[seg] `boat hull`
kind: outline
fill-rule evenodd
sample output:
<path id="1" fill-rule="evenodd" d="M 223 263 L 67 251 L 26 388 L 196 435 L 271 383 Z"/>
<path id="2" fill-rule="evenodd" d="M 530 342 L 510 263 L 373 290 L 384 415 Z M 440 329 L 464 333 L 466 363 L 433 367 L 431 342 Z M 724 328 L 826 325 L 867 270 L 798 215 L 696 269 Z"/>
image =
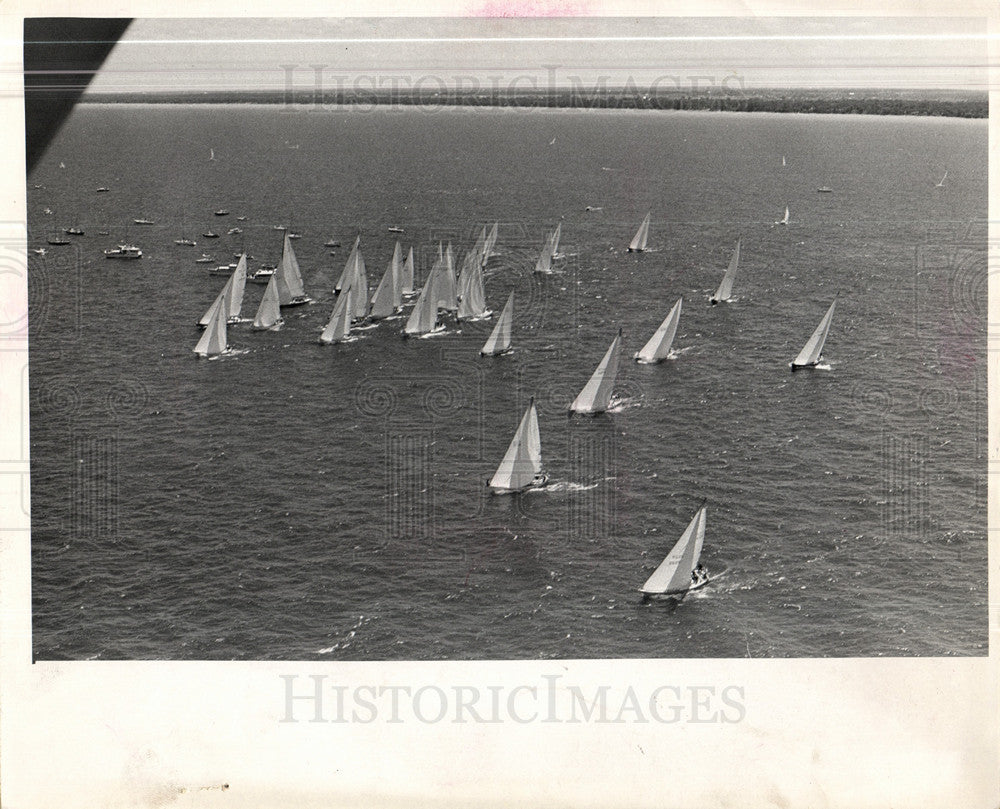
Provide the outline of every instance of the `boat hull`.
<path id="1" fill-rule="evenodd" d="M 313 300 L 307 296 L 299 296 L 286 303 L 279 304 L 281 308 L 285 308 L 299 306 L 309 303 Z"/>
<path id="2" fill-rule="evenodd" d="M 822 358 L 815 363 L 803 364 L 797 364 L 793 362 L 789 364 L 790 370 L 793 374 L 796 370 L 803 369 L 808 369 L 815 368 L 822 362 Z"/>
<path id="3" fill-rule="evenodd" d="M 522 493 L 534 489 L 545 487 L 548 481 L 548 475 L 541 475 L 535 477 L 529 485 L 517 489 L 513 489 L 491 486 L 488 482 L 487 485 L 491 494 L 498 495 L 509 495 Z"/>

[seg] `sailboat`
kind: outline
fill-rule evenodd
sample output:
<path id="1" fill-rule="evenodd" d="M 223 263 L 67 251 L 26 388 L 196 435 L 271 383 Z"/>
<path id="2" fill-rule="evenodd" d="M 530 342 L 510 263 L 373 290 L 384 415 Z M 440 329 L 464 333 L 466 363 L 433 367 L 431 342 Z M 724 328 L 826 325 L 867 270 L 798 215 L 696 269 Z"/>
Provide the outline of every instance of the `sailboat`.
<path id="1" fill-rule="evenodd" d="M 497 239 L 498 227 L 498 223 L 494 223 L 485 241 L 482 256 L 482 262 L 484 267 L 489 259 L 494 254 L 494 250 Z"/>
<path id="2" fill-rule="evenodd" d="M 790 220 L 790 212 L 788 206 L 786 206 L 783 219 L 775 222 L 774 224 L 779 225 L 788 225 Z"/>
<path id="3" fill-rule="evenodd" d="M 398 272 L 391 261 L 379 283 L 371 300 L 371 307 L 368 315 L 374 319 L 383 319 L 401 311 L 401 296 L 397 294 L 398 286 Z"/>
<path id="4" fill-rule="evenodd" d="M 702 505 L 670 552 L 639 590 L 643 593 L 643 602 L 648 601 L 654 596 L 668 596 L 679 600 L 689 591 L 700 588 L 710 581 L 707 572 L 698 564 L 704 540 L 706 523 L 706 506 Z"/>
<path id="5" fill-rule="evenodd" d="M 444 324 L 437 325 L 437 305 L 434 274 L 433 270 L 425 283 L 404 328 L 403 336 L 416 336 L 444 330 Z"/>
<path id="6" fill-rule="evenodd" d="M 283 307 L 302 305 L 312 300 L 305 294 L 301 275 L 296 257 L 286 232 L 284 237 L 282 255 L 274 276 L 279 297 L 279 305 Z"/>
<path id="7" fill-rule="evenodd" d="M 804 347 L 790 365 L 792 373 L 798 368 L 809 367 L 816 367 L 822 359 L 822 352 L 829 330 L 836 303 L 836 297 L 821 321 Z"/>
<path id="8" fill-rule="evenodd" d="M 472 260 L 466 263 L 459 285 L 459 303 L 456 317 L 460 320 L 477 320 L 489 318 L 493 313 L 486 306 L 484 285 L 481 264 L 476 255 L 470 253 Z"/>
<path id="9" fill-rule="evenodd" d="M 710 298 L 709 303 L 714 306 L 721 301 L 726 301 L 729 299 L 739 262 L 741 245 L 741 238 L 738 241 L 725 274 L 715 295 Z"/>
<path id="10" fill-rule="evenodd" d="M 546 274 L 551 272 L 552 254 L 550 248 L 550 241 L 547 239 L 536 262 L 534 272 Z"/>
<path id="11" fill-rule="evenodd" d="M 224 307 L 229 292 L 232 286 L 232 279 L 230 278 L 226 283 L 223 288 L 203 315 L 197 324 L 201 328 L 206 328 L 214 319 L 219 309 Z M 228 319 L 228 312 L 225 317 Z"/>
<path id="12" fill-rule="evenodd" d="M 276 277 L 272 275 L 269 280 L 254 320 L 253 325 L 253 330 L 277 330 L 283 323 L 280 311 L 279 296 Z"/>
<path id="13" fill-rule="evenodd" d="M 492 332 L 480 352 L 483 356 L 495 356 L 509 352 L 511 343 L 511 332 L 513 312 L 514 293 L 512 290 Z"/>
<path id="14" fill-rule="evenodd" d="M 335 293 L 339 293 L 343 287 L 351 284 L 356 271 L 356 266 L 360 258 L 359 250 L 360 236 L 356 236 L 355 241 L 343 270 L 334 288 Z M 365 293 L 367 296 L 367 282 Z"/>
<path id="15" fill-rule="evenodd" d="M 620 359 L 619 348 L 623 331 L 619 329 L 618 333 L 588 382 L 570 406 L 571 413 L 594 414 L 605 412 L 609 407 Z"/>
<path id="16" fill-rule="evenodd" d="M 410 247 L 402 269 L 401 286 L 402 295 L 410 296 L 415 293 L 414 286 L 414 279 L 415 269 L 413 252 L 413 248 Z"/>
<path id="17" fill-rule="evenodd" d="M 230 279 L 231 285 L 230 291 L 227 297 L 228 323 L 239 323 L 247 276 L 247 263 L 246 254 L 242 253 Z"/>
<path id="18" fill-rule="evenodd" d="M 452 249 L 450 243 L 447 249 L 438 260 L 432 269 L 429 279 L 434 279 L 434 292 L 437 306 L 449 311 L 454 311 L 458 309 L 456 282 Z"/>
<path id="19" fill-rule="evenodd" d="M 393 306 L 398 310 L 402 309 L 403 286 L 403 268 L 402 249 L 398 239 L 395 244 L 392 256 L 390 262 L 390 268 L 392 275 L 393 297 Z"/>
<path id="20" fill-rule="evenodd" d="M 215 311 L 202 336 L 193 350 L 197 354 L 202 357 L 212 356 L 224 353 L 228 349 L 227 338 L 225 305 L 220 302 Z"/>
<path id="21" fill-rule="evenodd" d="M 682 297 L 674 305 L 664 320 L 654 334 L 641 350 L 634 355 L 635 360 L 642 364 L 653 364 L 661 362 L 668 356 L 676 333 L 682 308 Z"/>
<path id="22" fill-rule="evenodd" d="M 349 339 L 351 322 L 353 287 L 349 286 L 338 296 L 329 321 L 320 335 L 319 342 L 327 344 L 338 342 L 344 342 Z"/>
<path id="23" fill-rule="evenodd" d="M 947 169 L 939 182 L 934 186 L 939 188 L 944 187 L 945 180 L 947 177 L 948 173 Z"/>
<path id="24" fill-rule="evenodd" d="M 651 215 L 647 213 L 640 226 L 629 245 L 628 252 L 643 252 L 646 248 Z"/>
<path id="25" fill-rule="evenodd" d="M 561 222 L 559 222 L 556 228 L 549 237 L 549 249 L 550 255 L 554 259 L 562 256 L 558 251 L 559 243 L 561 236 Z"/>
<path id="26" fill-rule="evenodd" d="M 547 477 L 542 471 L 541 448 L 537 412 L 532 397 L 505 455 L 496 471 L 488 483 L 491 492 L 495 494 L 510 494 L 546 485 Z"/>

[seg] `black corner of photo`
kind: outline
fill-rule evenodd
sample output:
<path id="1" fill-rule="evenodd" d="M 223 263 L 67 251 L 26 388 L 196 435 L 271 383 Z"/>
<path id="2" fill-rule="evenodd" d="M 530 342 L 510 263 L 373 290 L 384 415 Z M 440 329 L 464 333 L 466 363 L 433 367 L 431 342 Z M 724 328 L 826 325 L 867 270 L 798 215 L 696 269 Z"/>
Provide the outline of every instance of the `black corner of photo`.
<path id="1" fill-rule="evenodd" d="M 131 22 L 130 18 L 38 18 L 24 19 L 24 84 L 27 170 L 30 171 L 105 59 Z"/>

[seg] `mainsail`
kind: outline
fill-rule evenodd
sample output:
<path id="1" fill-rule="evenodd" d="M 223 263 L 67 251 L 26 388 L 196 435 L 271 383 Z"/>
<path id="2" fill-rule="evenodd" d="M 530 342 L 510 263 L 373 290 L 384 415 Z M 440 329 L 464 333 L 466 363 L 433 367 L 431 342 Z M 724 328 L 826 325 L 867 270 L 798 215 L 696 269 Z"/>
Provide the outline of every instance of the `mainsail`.
<path id="1" fill-rule="evenodd" d="M 431 271 L 429 279 L 433 279 L 435 302 L 438 307 L 451 311 L 458 310 L 455 272 L 451 245 L 449 244 L 448 250 L 436 261 Z"/>
<path id="2" fill-rule="evenodd" d="M 360 236 L 356 236 L 353 247 L 343 270 L 335 286 L 334 291 L 339 293 L 343 287 L 351 284 L 356 271 L 356 267 L 359 257 L 359 252 Z"/>
<path id="3" fill-rule="evenodd" d="M 484 318 L 490 314 L 486 306 L 484 285 L 481 265 L 477 259 L 467 264 L 464 268 L 460 283 L 460 293 L 457 319 Z"/>
<path id="4" fill-rule="evenodd" d="M 392 299 L 393 307 L 397 310 L 401 309 L 402 305 L 403 287 L 403 275 L 402 252 L 401 246 L 398 239 L 395 244 L 393 254 L 390 263 L 390 268 L 392 280 Z"/>
<path id="5" fill-rule="evenodd" d="M 647 243 L 651 215 L 647 213 L 631 242 L 628 249 L 629 252 L 640 252 L 645 250 Z"/>
<path id="6" fill-rule="evenodd" d="M 494 249 L 497 238 L 498 227 L 498 223 L 494 223 L 485 241 L 482 257 L 482 262 L 484 266 L 493 254 Z"/>
<path id="7" fill-rule="evenodd" d="M 641 587 L 641 592 L 649 594 L 683 594 L 689 589 L 692 583 L 691 575 L 698 563 L 704 540 L 706 521 L 706 508 L 704 505 L 695 515 L 680 538 L 663 561 Z"/>
<path id="8" fill-rule="evenodd" d="M 229 322 L 239 322 L 247 277 L 247 272 L 246 253 L 242 253 L 240 257 L 235 270 L 230 280 L 231 286 L 227 300 L 228 318 Z"/>
<path id="9" fill-rule="evenodd" d="M 391 263 L 383 275 L 375 292 L 372 297 L 369 317 L 377 319 L 386 318 L 398 310 L 394 304 L 394 271 Z"/>
<path id="10" fill-rule="evenodd" d="M 727 300 L 730 296 L 733 284 L 739 263 L 741 243 L 741 239 L 739 239 L 736 246 L 727 269 L 718 289 L 715 294 L 710 300 L 712 304 L 722 301 Z"/>
<path id="11" fill-rule="evenodd" d="M 223 319 L 228 320 L 228 300 L 233 284 L 233 277 L 231 276 L 226 283 L 209 308 L 199 321 L 198 325 L 204 328 L 210 324 L 219 310 L 223 310 Z"/>
<path id="12" fill-rule="evenodd" d="M 636 353 L 635 359 L 641 363 L 651 364 L 659 362 L 667 357 L 676 333 L 682 308 L 682 297 L 674 305 L 655 333 L 640 351 Z"/>
<path id="13" fill-rule="evenodd" d="M 542 468 L 540 439 L 537 412 L 532 398 L 504 457 L 488 485 L 496 493 L 505 493 L 516 492 L 544 482 L 541 473 Z"/>
<path id="14" fill-rule="evenodd" d="M 325 343 L 341 342 L 347 338 L 350 332 L 352 305 L 353 287 L 349 286 L 342 290 L 338 297 L 329 321 L 320 336 L 320 342 Z"/>
<path id="15" fill-rule="evenodd" d="M 414 264 L 413 247 L 409 248 L 407 257 L 402 269 L 401 288 L 402 294 L 411 296 L 414 292 Z"/>
<path id="16" fill-rule="evenodd" d="M 273 274 L 268 282 L 262 299 L 257 311 L 253 324 L 253 329 L 258 330 L 271 329 L 282 322 L 276 280 Z"/>
<path id="17" fill-rule="evenodd" d="M 561 235 L 561 222 L 558 223 L 556 229 L 549 235 L 549 250 L 550 256 L 554 258 L 558 253 L 558 248 Z"/>
<path id="18" fill-rule="evenodd" d="M 808 341 L 792 363 L 792 368 L 807 366 L 815 366 L 819 362 L 827 335 L 829 330 L 836 302 L 836 298 L 831 304 L 828 310 Z"/>
<path id="19" fill-rule="evenodd" d="M 620 360 L 619 349 L 622 333 L 620 329 L 597 368 L 584 388 L 569 407 L 572 412 L 590 414 L 603 412 L 608 409 Z"/>
<path id="20" fill-rule="evenodd" d="M 224 305 L 219 304 L 212 318 L 193 351 L 203 357 L 211 356 L 223 353 L 227 348 L 226 314 Z"/>
<path id="21" fill-rule="evenodd" d="M 404 333 L 408 335 L 418 335 L 434 331 L 437 324 L 437 306 L 435 298 L 434 275 L 432 271 L 425 284 L 404 328 Z"/>
<path id="22" fill-rule="evenodd" d="M 510 350 L 513 310 L 514 292 L 512 291 L 491 334 L 481 350 L 481 355 L 498 355 Z"/>
<path id="23" fill-rule="evenodd" d="M 305 294 L 301 275 L 296 257 L 287 232 L 284 237 L 282 256 L 274 275 L 276 282 L 280 306 L 287 306 L 306 302 L 307 298 Z"/>

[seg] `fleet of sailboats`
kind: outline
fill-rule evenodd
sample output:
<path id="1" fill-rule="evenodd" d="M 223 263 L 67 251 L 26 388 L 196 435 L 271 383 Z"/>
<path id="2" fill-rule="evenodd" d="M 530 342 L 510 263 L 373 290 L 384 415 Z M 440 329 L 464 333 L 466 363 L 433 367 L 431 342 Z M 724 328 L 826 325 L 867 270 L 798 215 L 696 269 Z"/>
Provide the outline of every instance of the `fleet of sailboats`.
<path id="1" fill-rule="evenodd" d="M 455 311 L 456 321 L 488 317 L 483 270 L 495 248 L 497 224 L 490 230 L 483 226 L 473 247 L 465 255 L 456 279 L 453 247 L 439 244 L 438 257 L 427 276 L 403 330 L 403 335 L 420 336 L 443 330 L 440 311 Z M 404 261 L 402 244 L 395 242 L 392 256 L 370 300 L 364 263 L 358 236 L 335 289 L 337 295 L 329 320 L 318 338 L 324 344 L 350 341 L 352 326 L 357 320 L 386 318 L 402 311 L 404 296 L 416 294 L 414 250 L 410 247 Z M 680 598 L 711 580 L 699 561 L 705 536 L 706 508 L 703 504 L 669 553 L 641 587 L 644 600 L 656 597 Z M 538 414 L 534 399 L 530 400 L 504 456 L 487 485 L 495 494 L 511 494 L 545 486 L 548 479 L 543 471 Z M 193 351 L 202 358 L 228 353 L 227 324 L 239 322 L 247 276 L 247 255 L 243 253 L 226 283 L 198 324 L 205 329 Z M 279 328 L 282 323 L 281 308 L 307 302 L 299 266 L 286 231 L 280 261 L 268 283 L 252 324 L 255 330 Z M 570 413 L 597 414 L 610 410 L 620 362 L 622 335 L 620 328 L 584 387 L 570 405 Z M 679 298 L 651 337 L 634 356 L 638 363 L 656 364 L 670 356 L 683 306 L 683 298 Z M 791 363 L 791 370 L 817 366 L 822 360 L 822 353 L 836 306 L 835 298 L 806 344 Z M 494 357 L 511 351 L 514 297 L 512 290 L 480 354 Z M 713 305 L 730 299 L 741 256 L 742 239 L 738 239 L 722 281 L 710 301 Z M 535 271 L 549 271 L 561 236 L 561 222 L 547 237 Z M 636 253 L 646 249 L 650 216 L 646 215 L 628 249 Z M 781 225 L 789 222 L 788 207 Z"/>
<path id="2" fill-rule="evenodd" d="M 817 327 L 805 345 L 790 365 L 792 373 L 798 368 L 811 367 L 816 367 L 822 359 L 822 352 L 830 327 L 836 303 L 836 297 Z"/>

